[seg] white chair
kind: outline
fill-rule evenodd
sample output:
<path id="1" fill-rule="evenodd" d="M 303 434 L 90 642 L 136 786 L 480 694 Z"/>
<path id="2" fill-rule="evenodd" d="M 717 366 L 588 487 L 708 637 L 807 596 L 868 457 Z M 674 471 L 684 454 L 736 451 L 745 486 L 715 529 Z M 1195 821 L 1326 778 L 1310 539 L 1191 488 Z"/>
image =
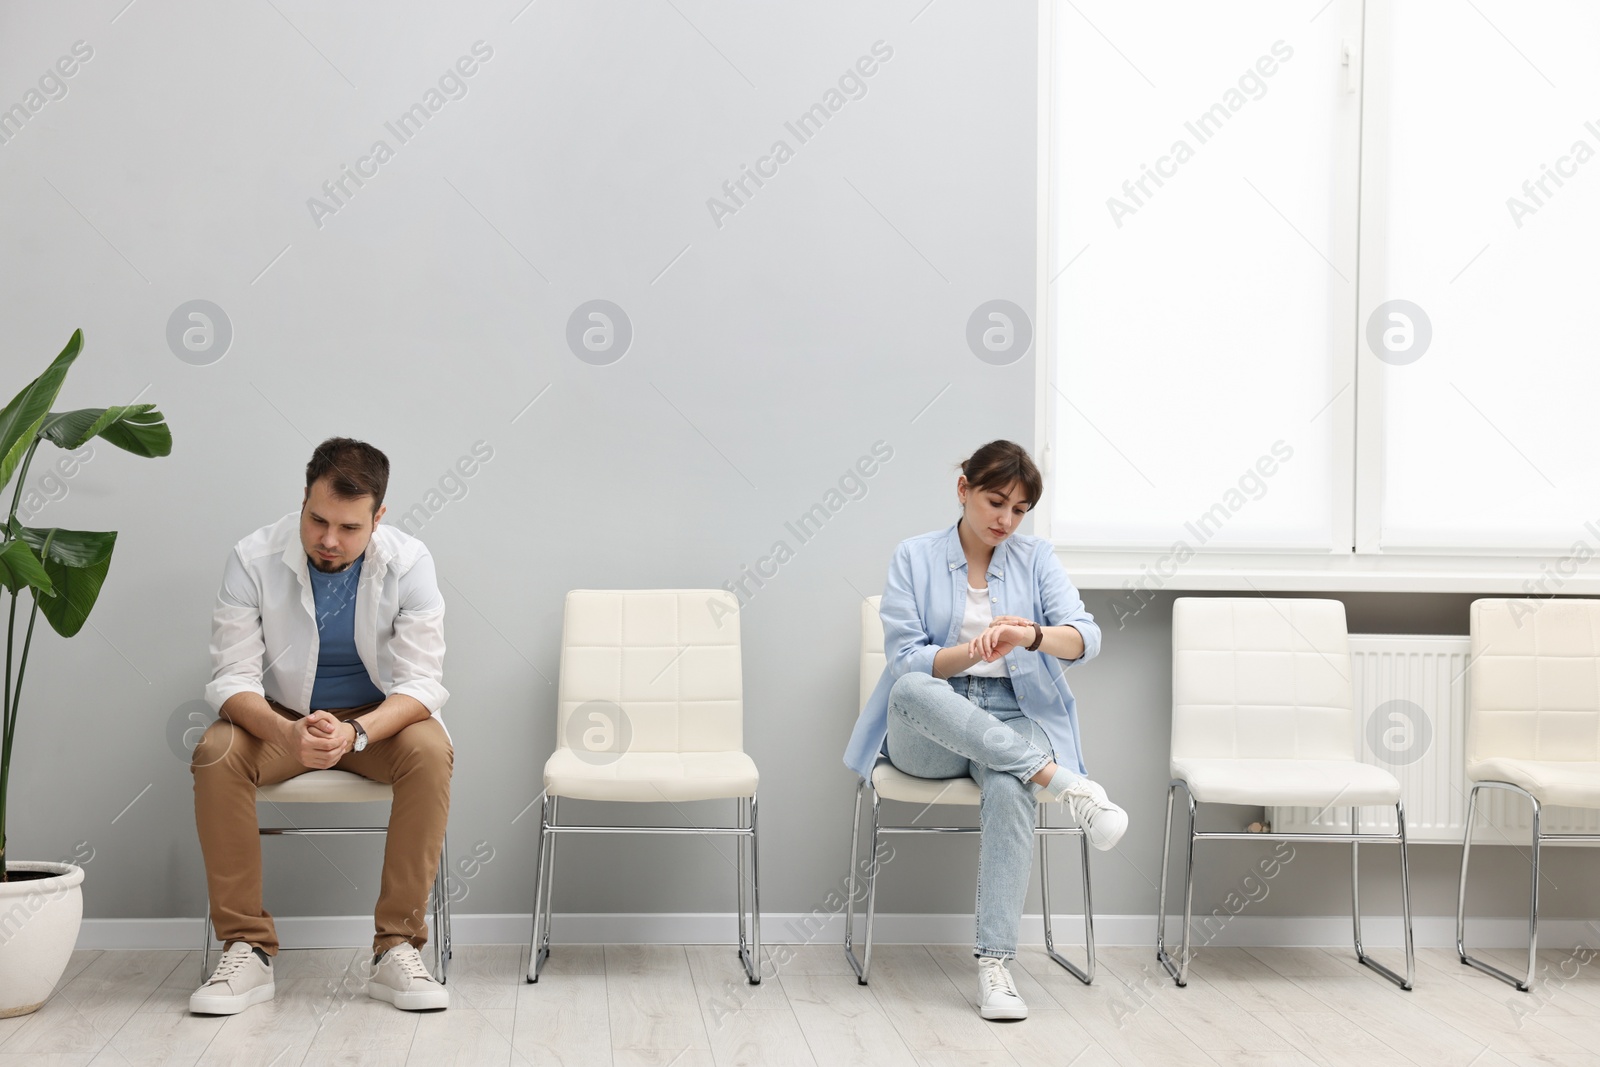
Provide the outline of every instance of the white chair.
<path id="1" fill-rule="evenodd" d="M 304 804 L 391 803 L 394 795 L 391 786 L 348 771 L 330 769 L 309 771 L 280 783 L 257 787 L 257 802 L 270 804 L 275 808 L 284 804 Z M 451 953 L 451 935 L 449 901 L 446 882 L 448 874 L 448 841 L 442 848 L 431 901 L 433 919 L 431 935 L 435 951 L 435 976 L 441 984 L 446 984 Z M 300 827 L 291 826 L 259 826 L 259 836 L 315 836 L 361 834 L 387 835 L 387 826 Z M 203 931 L 201 966 L 202 984 L 211 976 L 210 955 L 213 941 L 208 894 Z"/>
<path id="2" fill-rule="evenodd" d="M 867 984 L 871 962 L 880 835 L 888 834 L 978 834 L 977 826 L 915 826 L 916 819 L 934 803 L 978 807 L 982 791 L 969 775 L 951 779 L 923 779 L 900 772 L 885 758 L 878 759 L 870 779 L 858 784 L 855 801 L 847 898 L 844 950 L 861 986 Z M 1039 846 L 1039 869 L 1045 943 L 1049 957 L 1087 985 L 1092 981 L 1095 969 L 1095 952 L 1088 843 L 1081 826 L 1048 826 L 1046 805 L 1040 805 L 1035 833 Z M 1047 842 L 1055 835 L 1078 836 L 1082 862 L 1086 957 L 1086 966 L 1082 969 L 1059 953 L 1054 947 Z M 861 609 L 861 645 L 858 708 L 865 704 L 886 666 L 879 597 L 866 598 Z M 853 948 L 854 920 L 859 870 L 865 870 L 867 882 L 863 955 L 858 959 Z M 914 804 L 922 808 L 911 824 L 884 825 L 881 816 L 881 800 Z M 863 791 L 872 788 L 872 832 L 868 860 L 859 860 L 859 837 Z"/>
<path id="3" fill-rule="evenodd" d="M 1470 616 L 1471 649 L 1465 767 L 1467 779 L 1473 783 L 1468 799 L 1458 895 L 1456 946 L 1461 961 L 1528 993 L 1535 976 L 1540 878 L 1540 845 L 1545 842 L 1600 842 L 1600 834 L 1547 834 L 1539 828 L 1543 805 L 1600 809 L 1600 600 L 1479 599 L 1472 604 Z M 1501 789 L 1528 799 L 1532 812 L 1528 971 L 1523 980 L 1469 955 L 1464 947 L 1466 883 L 1475 812 L 1480 789 Z"/>
<path id="4" fill-rule="evenodd" d="M 1158 914 L 1157 957 L 1180 988 L 1186 985 L 1191 943 L 1195 843 L 1199 840 L 1284 840 L 1296 842 L 1349 842 L 1352 846 L 1352 910 L 1356 958 L 1402 988 L 1411 990 L 1415 973 L 1404 812 L 1396 777 L 1358 759 L 1345 612 L 1338 600 L 1248 598 L 1177 598 L 1173 614 L 1173 696 L 1171 762 Z M 1359 844 L 1363 842 L 1399 844 L 1406 970 L 1404 978 L 1366 955 L 1362 946 L 1359 892 Z M 1264 833 L 1196 831 L 1197 803 L 1269 806 L 1351 807 L 1351 833 Z M 1181 786 L 1187 795 L 1189 826 L 1184 891 L 1184 926 L 1179 960 L 1172 960 L 1165 948 L 1167 882 L 1174 792 Z M 1398 821 L 1397 834 L 1360 834 L 1357 810 L 1363 806 L 1394 806 Z"/>
<path id="5" fill-rule="evenodd" d="M 734 596 L 722 589 L 574 590 L 567 595 L 562 639 L 557 717 L 557 747 L 545 766 L 528 982 L 535 982 L 549 954 L 555 843 L 559 834 L 721 834 L 735 836 L 739 954 L 750 984 L 760 984 L 760 917 L 757 863 L 757 766 L 742 749 L 743 702 L 738 604 Z M 735 826 L 652 826 L 564 825 L 559 822 L 560 799 L 638 803 L 735 799 Z M 749 940 L 746 935 L 746 881 L 751 894 Z"/>

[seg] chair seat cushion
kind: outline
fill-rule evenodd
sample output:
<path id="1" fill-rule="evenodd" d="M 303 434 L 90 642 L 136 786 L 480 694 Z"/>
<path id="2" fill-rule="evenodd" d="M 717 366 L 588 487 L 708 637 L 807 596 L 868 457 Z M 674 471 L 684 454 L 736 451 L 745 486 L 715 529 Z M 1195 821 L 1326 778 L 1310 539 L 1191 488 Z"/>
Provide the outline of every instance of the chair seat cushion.
<path id="1" fill-rule="evenodd" d="M 888 760 L 880 759 L 873 768 L 872 785 L 883 799 L 920 804 L 945 804 L 978 805 L 981 799 L 981 792 L 976 782 L 968 775 L 950 779 L 926 779 L 910 775 L 897 769 Z"/>
<path id="2" fill-rule="evenodd" d="M 1351 760 L 1245 759 L 1175 759 L 1171 763 L 1172 777 L 1186 781 L 1194 798 L 1199 802 L 1273 806 L 1338 807 L 1393 805 L 1400 800 L 1400 785 L 1395 776 L 1379 767 Z"/>
<path id="3" fill-rule="evenodd" d="M 755 796 L 759 774 L 753 760 L 742 751 L 696 752 L 632 752 L 607 757 L 607 762 L 592 762 L 579 757 L 572 749 L 560 748 L 546 762 L 544 779 L 549 795 L 579 799 L 636 802 L 684 801 Z"/>
<path id="4" fill-rule="evenodd" d="M 1466 768 L 1468 781 L 1500 781 L 1519 786 L 1535 796 L 1542 804 L 1586 808 L 1600 808 L 1600 762 L 1586 761 L 1545 761 L 1504 758 L 1492 758 L 1468 763 Z"/>
<path id="5" fill-rule="evenodd" d="M 276 803 L 331 803 L 386 802 L 392 800 L 392 786 L 347 771 L 330 769 L 309 771 L 280 783 L 257 787 L 257 800 Z"/>

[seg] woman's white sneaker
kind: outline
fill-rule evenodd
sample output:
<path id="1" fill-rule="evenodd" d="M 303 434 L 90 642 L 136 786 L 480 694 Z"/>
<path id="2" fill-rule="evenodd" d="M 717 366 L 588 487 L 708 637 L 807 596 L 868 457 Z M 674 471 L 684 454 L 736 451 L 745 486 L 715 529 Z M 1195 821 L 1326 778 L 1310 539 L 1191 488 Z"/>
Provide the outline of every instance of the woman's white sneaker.
<path id="1" fill-rule="evenodd" d="M 992 957 L 979 957 L 979 1000 L 981 1018 L 995 1020 L 1021 1020 L 1027 1017 L 1028 1009 L 1018 992 L 1013 979 L 1006 967 L 1004 960 Z"/>
<path id="2" fill-rule="evenodd" d="M 252 1005 L 273 999 L 275 988 L 270 962 L 264 963 L 248 943 L 236 942 L 227 948 L 210 979 L 191 995 L 188 1009 L 193 1013 L 223 1015 L 237 1014 Z"/>
<path id="3" fill-rule="evenodd" d="M 1038 799 L 1044 802 L 1062 801 L 1068 806 L 1078 824 L 1083 828 L 1090 844 L 1098 850 L 1108 850 L 1116 845 L 1126 831 L 1129 821 L 1125 810 L 1110 801 L 1103 786 L 1089 779 L 1059 767 L 1050 782 L 1039 790 Z"/>
<path id="4" fill-rule="evenodd" d="M 391 1003 L 401 1010 L 419 1010 L 449 1008 L 449 992 L 435 980 L 422 961 L 418 950 L 408 942 L 402 942 L 384 953 L 378 960 L 374 974 L 368 979 L 367 988 L 371 998 Z"/>

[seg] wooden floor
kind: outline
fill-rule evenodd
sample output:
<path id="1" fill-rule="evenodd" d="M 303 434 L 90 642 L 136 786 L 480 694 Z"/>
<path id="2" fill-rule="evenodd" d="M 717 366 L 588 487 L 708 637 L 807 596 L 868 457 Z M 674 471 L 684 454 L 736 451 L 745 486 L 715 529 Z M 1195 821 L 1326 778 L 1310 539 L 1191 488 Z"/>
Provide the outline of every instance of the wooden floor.
<path id="1" fill-rule="evenodd" d="M 408 1014 L 369 999 L 355 976 L 356 951 L 286 950 L 276 959 L 276 999 L 231 1018 L 190 1016 L 186 999 L 198 982 L 197 952 L 77 952 L 51 1001 L 33 1016 L 0 1021 L 0 1067 L 187 1065 L 482 1064 L 728 1067 L 741 1064 L 898 1067 L 1095 1067 L 1099 1065 L 1419 1065 L 1600 1067 L 1600 960 L 1566 951 L 1541 953 L 1549 981 L 1528 996 L 1461 966 L 1447 950 L 1419 951 L 1417 989 L 1405 994 L 1354 962 L 1349 952 L 1308 949 L 1207 949 L 1196 958 L 1187 990 L 1166 982 L 1149 949 L 1103 949 L 1095 985 L 1085 988 L 1033 948 L 1012 969 L 1032 1014 L 1024 1023 L 985 1023 L 975 1013 L 976 966 L 967 949 L 954 946 L 878 946 L 870 987 L 858 987 L 837 945 L 780 949 L 794 957 L 760 987 L 745 986 L 733 947 L 625 946 L 557 947 L 539 985 L 525 984 L 526 946 L 458 947 L 450 976 L 451 1010 Z M 1489 953 L 1504 965 L 1516 966 L 1513 953 Z"/>

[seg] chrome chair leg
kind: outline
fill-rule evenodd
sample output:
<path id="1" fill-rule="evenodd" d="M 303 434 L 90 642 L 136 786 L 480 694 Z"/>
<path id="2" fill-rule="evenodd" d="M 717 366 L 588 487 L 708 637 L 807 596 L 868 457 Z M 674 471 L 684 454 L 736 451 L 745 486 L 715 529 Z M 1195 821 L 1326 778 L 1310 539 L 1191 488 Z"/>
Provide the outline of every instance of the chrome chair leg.
<path id="1" fill-rule="evenodd" d="M 1352 914 L 1354 945 L 1358 961 L 1377 972 L 1403 990 L 1412 991 L 1414 979 L 1414 951 L 1409 898 L 1409 879 L 1403 803 L 1396 803 L 1400 851 L 1404 937 L 1406 960 L 1406 974 L 1404 978 L 1366 954 L 1362 942 L 1359 894 L 1359 841 L 1352 841 Z M 1351 832 L 1353 836 L 1359 833 L 1359 808 L 1351 807 Z"/>
<path id="2" fill-rule="evenodd" d="M 1080 968 L 1055 950 L 1053 937 L 1052 906 L 1049 881 L 1048 842 L 1052 834 L 1041 832 L 1038 836 L 1042 912 L 1046 952 L 1051 959 L 1085 984 L 1092 984 L 1094 965 L 1094 945 L 1092 927 L 1092 905 L 1089 897 L 1088 880 L 1085 876 L 1085 906 L 1087 969 Z M 1038 825 L 1040 829 L 1049 829 L 1046 805 L 1040 804 L 1038 810 Z M 1088 855 L 1086 845 L 1082 857 L 1087 872 Z M 1082 842 L 1087 842 L 1081 828 L 1075 836 Z"/>
<path id="3" fill-rule="evenodd" d="M 1172 807 L 1176 784 L 1169 782 L 1162 853 L 1161 869 L 1159 877 L 1156 946 L 1156 959 L 1176 978 L 1165 949 L 1165 929 L 1168 871 L 1170 859 L 1170 845 L 1172 822 Z"/>
<path id="4" fill-rule="evenodd" d="M 1087 962 L 1085 983 L 1092 982 L 1095 972 L 1097 959 L 1092 898 L 1090 866 L 1090 847 L 1086 833 L 1078 835 L 1082 873 L 1085 928 L 1086 956 Z"/>
<path id="5" fill-rule="evenodd" d="M 1359 896 L 1359 841 L 1351 841 L 1352 851 L 1351 857 L 1352 867 L 1352 908 L 1353 940 L 1358 960 L 1364 960 L 1365 956 L 1362 944 Z M 1351 807 L 1351 835 L 1359 834 L 1359 807 Z"/>
<path id="6" fill-rule="evenodd" d="M 1483 781 L 1474 784 L 1469 794 L 1458 896 L 1456 947 L 1461 963 L 1475 968 L 1512 986 L 1522 992 L 1530 992 L 1536 971 L 1537 931 L 1539 879 L 1541 804 L 1531 793 L 1509 783 Z M 1527 798 L 1532 807 L 1531 869 L 1528 972 L 1525 979 L 1520 979 L 1492 965 L 1469 955 L 1464 947 L 1466 882 L 1478 792 L 1482 788 L 1498 788 L 1517 793 Z"/>
<path id="7" fill-rule="evenodd" d="M 1540 871 L 1541 805 L 1537 798 L 1529 797 L 1532 807 L 1531 862 L 1528 973 L 1523 985 L 1530 989 L 1533 982 L 1536 965 L 1538 908 L 1539 904 Z"/>
<path id="8" fill-rule="evenodd" d="M 1044 805 L 1038 806 L 1034 834 L 1039 840 L 1041 891 L 1046 952 L 1052 960 L 1086 984 L 1092 983 L 1096 969 L 1096 956 L 1089 845 L 1082 827 L 1051 827 Z M 850 866 L 846 881 L 844 952 L 860 986 L 869 983 L 876 914 L 876 888 L 881 864 L 880 851 L 884 833 L 943 834 L 979 833 L 977 827 L 942 827 L 882 826 L 881 796 L 872 788 L 872 825 L 867 858 L 860 858 L 862 800 L 871 780 L 862 780 L 858 785 L 853 814 Z M 1076 836 L 1082 861 L 1086 964 L 1080 968 L 1054 948 L 1053 907 L 1050 884 L 1048 838 L 1057 835 Z M 855 906 L 863 875 L 865 879 L 865 924 L 859 957 L 855 948 Z"/>
<path id="9" fill-rule="evenodd" d="M 748 971 L 748 948 L 745 903 L 745 840 L 742 833 L 734 835 L 735 851 L 737 932 L 737 955 Z M 746 826 L 746 797 L 735 798 L 735 824 L 742 831 Z"/>
<path id="10" fill-rule="evenodd" d="M 1175 779 L 1169 782 L 1167 826 L 1167 839 L 1163 847 L 1163 865 L 1158 912 L 1158 938 L 1157 957 L 1178 987 L 1186 987 L 1191 952 L 1193 887 L 1194 883 L 1194 852 L 1196 840 L 1197 811 L 1196 803 L 1185 782 Z M 1165 913 L 1167 873 L 1167 857 L 1170 846 L 1171 806 L 1175 790 L 1180 786 L 1184 788 L 1188 809 L 1188 836 L 1185 861 L 1184 908 L 1182 935 L 1179 956 L 1175 961 L 1165 949 Z"/>
<path id="11" fill-rule="evenodd" d="M 761 981 L 761 968 L 760 887 L 758 845 L 758 799 L 753 793 L 748 802 L 748 817 L 751 887 L 751 917 L 752 945 L 746 968 L 747 977 L 750 984 L 759 985 Z"/>
<path id="12" fill-rule="evenodd" d="M 435 877 L 424 911 L 428 912 L 424 924 L 431 943 L 434 962 L 431 972 L 435 980 L 440 982 L 443 969 L 442 920 L 441 914 L 444 899 L 448 894 L 448 871 L 441 853 Z"/>
<path id="13" fill-rule="evenodd" d="M 852 966 L 856 969 L 858 984 L 868 985 L 872 950 L 876 900 L 876 887 L 878 872 L 878 849 L 880 838 L 881 816 L 881 799 L 874 788 L 872 796 L 872 832 L 869 844 L 871 851 L 867 873 L 867 904 L 862 957 L 858 967 L 852 954 L 851 959 Z"/>
<path id="14" fill-rule="evenodd" d="M 556 835 L 548 832 L 554 813 L 553 798 L 546 796 L 541 803 L 540 829 L 535 864 L 535 881 L 536 891 L 530 941 L 530 965 L 527 977 L 528 983 L 535 983 L 549 954 L 549 932 L 545 906 L 550 884 L 550 869 L 553 864 L 553 848 Z"/>
<path id="15" fill-rule="evenodd" d="M 1182 987 L 1187 985 L 1187 970 L 1191 960 L 1192 918 L 1192 906 L 1194 883 L 1194 855 L 1197 826 L 1197 807 L 1192 794 L 1188 794 L 1188 837 L 1186 857 L 1186 872 L 1184 898 L 1184 921 L 1177 984 Z"/>
<path id="16" fill-rule="evenodd" d="M 201 985 L 205 983 L 210 977 L 210 971 L 209 962 L 213 937 L 209 909 L 209 892 L 208 892 L 202 924 Z"/>
<path id="17" fill-rule="evenodd" d="M 1406 983 L 1402 988 L 1409 990 L 1414 987 L 1415 969 L 1415 953 L 1413 923 L 1410 894 L 1409 873 L 1408 842 L 1403 802 L 1397 802 L 1397 822 L 1400 839 L 1399 844 L 1401 872 L 1402 901 L 1406 963 Z"/>
<path id="18" fill-rule="evenodd" d="M 442 838 L 438 867 L 429 900 L 407 922 L 408 927 L 413 920 L 422 923 L 425 931 L 434 942 L 435 965 L 432 976 L 442 985 L 448 981 L 449 959 L 453 956 L 448 876 L 448 840 L 445 834 Z M 388 827 L 357 827 L 349 826 L 322 828 L 280 827 L 262 827 L 258 825 L 257 836 L 293 834 L 330 834 L 353 835 L 376 834 L 383 836 L 387 845 Z M 215 936 L 210 917 L 209 884 L 202 926 L 202 942 L 200 958 L 202 984 L 209 979 L 211 950 Z M 431 911 L 431 929 L 428 915 Z"/>
<path id="19" fill-rule="evenodd" d="M 443 943 L 446 975 L 448 975 L 450 962 L 453 958 L 453 919 L 452 914 L 453 902 L 447 893 L 443 910 Z M 446 863 L 448 860 L 448 846 L 446 837 L 443 843 Z"/>
<path id="20" fill-rule="evenodd" d="M 436 879 L 436 896 L 434 910 L 434 928 L 432 932 L 435 944 L 436 967 L 434 972 L 441 986 L 447 984 L 450 958 L 452 954 L 451 939 L 448 844 L 446 835 L 442 841 L 438 875 Z"/>
<path id="21" fill-rule="evenodd" d="M 756 797 L 737 799 L 736 823 L 741 832 L 735 835 L 738 921 L 738 955 L 750 985 L 760 985 L 759 909 L 759 876 L 756 867 L 757 858 L 755 840 L 756 812 Z M 746 906 L 746 869 L 745 854 L 748 847 L 750 855 L 751 889 L 750 935 L 747 939 Z"/>
<path id="22" fill-rule="evenodd" d="M 1156 958 L 1165 968 L 1168 962 L 1165 947 L 1165 929 L 1168 870 L 1170 859 L 1170 840 L 1172 820 L 1172 804 L 1176 785 L 1169 783 L 1167 800 L 1157 906 L 1157 929 L 1155 942 Z"/>
<path id="23" fill-rule="evenodd" d="M 867 779 L 862 779 L 858 784 L 855 800 L 851 839 L 849 866 L 847 876 L 847 892 L 844 940 L 844 950 L 848 960 L 859 977 L 860 968 L 853 951 L 855 908 L 858 880 L 857 866 L 859 853 L 859 836 L 862 798 Z"/>
<path id="24" fill-rule="evenodd" d="M 1255 836 L 1242 833 L 1209 833 L 1202 835 L 1197 831 L 1197 804 L 1186 783 L 1174 778 L 1169 785 L 1157 919 L 1157 958 L 1179 987 L 1187 986 L 1187 970 L 1192 957 L 1193 901 L 1196 842 L 1200 836 L 1240 839 Z M 1359 810 L 1352 807 L 1352 931 L 1358 962 L 1375 970 L 1404 990 L 1412 990 L 1415 976 L 1414 937 L 1410 901 L 1408 845 L 1403 803 L 1396 803 L 1398 831 L 1394 838 L 1372 834 L 1370 839 L 1381 841 L 1395 840 L 1400 847 L 1403 922 L 1406 961 L 1405 976 L 1401 976 L 1367 955 L 1362 942 L 1359 886 Z M 1176 959 L 1166 950 L 1166 908 L 1170 861 L 1172 805 L 1176 789 L 1184 787 L 1188 806 L 1188 837 L 1185 859 L 1183 931 L 1179 953 Z M 1266 838 L 1305 840 L 1307 835 L 1267 835 Z M 1460 924 L 1458 908 L 1458 948 Z"/>
<path id="25" fill-rule="evenodd" d="M 635 826 L 563 824 L 560 815 L 560 796 L 546 796 L 541 812 L 535 875 L 535 897 L 530 936 L 530 954 L 527 982 L 536 983 L 551 952 L 554 903 L 555 860 L 561 836 L 573 834 L 663 833 L 668 834 L 724 834 L 734 837 L 739 851 L 736 858 L 739 917 L 739 955 L 752 984 L 760 984 L 761 938 L 759 881 L 758 808 L 754 795 L 739 802 L 735 825 L 700 826 Z M 746 928 L 743 848 L 749 847 L 750 907 Z"/>
<path id="26" fill-rule="evenodd" d="M 1460 962 L 1465 966 L 1469 958 L 1464 946 L 1464 909 L 1466 893 L 1466 885 L 1478 793 L 1482 783 L 1474 783 L 1469 792 L 1465 820 L 1465 828 L 1458 885 L 1458 903 L 1456 919 L 1456 948 Z"/>

